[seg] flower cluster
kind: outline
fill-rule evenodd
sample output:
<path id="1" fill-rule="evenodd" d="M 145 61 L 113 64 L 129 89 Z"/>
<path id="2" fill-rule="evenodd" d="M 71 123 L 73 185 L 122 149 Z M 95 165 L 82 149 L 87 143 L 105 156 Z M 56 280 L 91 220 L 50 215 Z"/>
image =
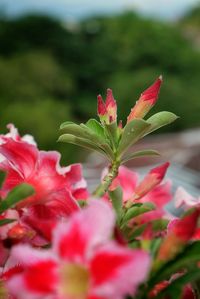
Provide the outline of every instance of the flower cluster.
<path id="1" fill-rule="evenodd" d="M 198 298 L 198 281 L 200 277 L 200 232 L 199 221 L 200 215 L 199 200 L 192 197 L 181 187 L 172 195 L 171 181 L 164 178 L 170 163 L 166 162 L 153 168 L 141 179 L 138 174 L 122 165 L 127 161 L 144 156 L 155 156 L 160 153 L 149 149 L 137 152 L 132 151 L 135 143 L 148 134 L 175 120 L 176 116 L 169 112 L 160 112 L 147 119 L 144 118 L 157 101 L 162 81 L 160 76 L 151 87 L 143 92 L 128 116 L 126 124 L 123 128 L 121 121 L 117 122 L 117 106 L 112 90 L 108 89 L 105 103 L 102 97 L 98 95 L 98 114 L 100 122 L 92 118 L 85 124 L 78 125 L 69 121 L 61 125 L 62 134 L 58 141 L 71 143 L 94 150 L 103 155 L 109 162 L 109 167 L 103 170 L 100 184 L 93 193 L 88 192 L 87 184 L 82 175 L 82 168 L 80 163 L 64 167 L 60 166 L 60 153 L 53 151 L 40 151 L 32 136 L 28 135 L 21 137 L 13 124 L 8 125 L 9 133 L 0 135 L 0 169 L 4 176 L 1 183 L 0 194 L 0 298 L 9 299 L 133 299 L 170 298 L 193 299 Z M 167 207 L 172 200 L 179 211 L 180 217 L 170 213 Z"/>

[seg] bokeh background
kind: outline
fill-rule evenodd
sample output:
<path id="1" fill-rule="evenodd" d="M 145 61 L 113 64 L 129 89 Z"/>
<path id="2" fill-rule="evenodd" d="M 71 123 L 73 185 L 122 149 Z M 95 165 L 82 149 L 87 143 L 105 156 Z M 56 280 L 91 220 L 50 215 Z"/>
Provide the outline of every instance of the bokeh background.
<path id="1" fill-rule="evenodd" d="M 165 81 L 161 91 L 160 100 L 152 112 L 163 110 L 169 110 L 179 115 L 180 119 L 172 125 L 159 132 L 168 132 L 167 137 L 152 140 L 158 147 L 163 144 L 163 148 L 172 147 L 169 142 L 176 143 L 178 136 L 187 136 L 187 152 L 200 138 L 199 130 L 200 124 L 200 3 L 196 0 L 119 0 L 115 1 L 73 0 L 0 0 L 0 130 L 6 133 L 6 124 L 12 122 L 19 128 L 21 134 L 29 133 L 34 135 L 41 149 L 59 149 L 62 153 L 65 164 L 79 160 L 84 161 L 88 153 L 71 145 L 61 145 L 56 142 L 59 132 L 59 126 L 63 121 L 70 120 L 78 122 L 84 122 L 90 117 L 94 117 L 96 112 L 96 96 L 100 93 L 105 96 L 106 87 L 112 88 L 118 102 L 120 119 L 124 119 L 143 90 L 154 81 L 157 76 L 163 74 Z M 194 169 L 200 162 L 199 155 L 200 149 L 195 147 Z M 181 147 L 178 153 L 176 148 L 176 155 L 181 156 Z M 182 161 L 187 158 L 182 154 Z"/>

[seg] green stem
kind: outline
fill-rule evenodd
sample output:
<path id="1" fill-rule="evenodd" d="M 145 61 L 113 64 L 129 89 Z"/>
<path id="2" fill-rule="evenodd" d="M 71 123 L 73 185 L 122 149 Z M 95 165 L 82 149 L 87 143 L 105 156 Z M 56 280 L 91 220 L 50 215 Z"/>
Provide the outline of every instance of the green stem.
<path id="1" fill-rule="evenodd" d="M 112 183 L 112 181 L 116 178 L 118 174 L 118 170 L 120 165 L 120 162 L 118 161 L 113 161 L 113 162 L 109 168 L 109 172 L 108 173 L 104 178 L 102 182 L 96 189 L 93 193 L 92 195 L 96 197 L 101 197 L 107 192 L 109 188 Z"/>

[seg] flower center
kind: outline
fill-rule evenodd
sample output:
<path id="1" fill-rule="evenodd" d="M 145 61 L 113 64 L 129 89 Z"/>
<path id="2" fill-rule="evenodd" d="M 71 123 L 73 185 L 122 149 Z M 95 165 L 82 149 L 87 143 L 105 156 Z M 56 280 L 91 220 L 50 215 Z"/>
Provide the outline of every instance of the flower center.
<path id="1" fill-rule="evenodd" d="M 87 269 L 80 265 L 76 264 L 65 264 L 61 269 L 60 273 L 61 285 L 61 291 L 64 296 L 74 299 L 85 299 L 87 296 L 89 288 L 89 272 Z"/>

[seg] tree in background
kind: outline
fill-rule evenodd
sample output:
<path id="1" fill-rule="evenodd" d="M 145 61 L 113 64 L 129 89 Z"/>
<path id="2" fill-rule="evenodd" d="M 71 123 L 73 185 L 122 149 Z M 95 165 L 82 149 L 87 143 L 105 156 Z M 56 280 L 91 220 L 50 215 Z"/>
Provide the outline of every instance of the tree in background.
<path id="1" fill-rule="evenodd" d="M 76 119 L 82 121 L 91 116 L 96 104 L 96 91 L 101 92 L 110 86 L 117 95 L 120 109 L 125 116 L 133 104 L 138 98 L 140 91 L 158 75 L 162 73 L 167 79 L 161 91 L 163 100 L 156 106 L 158 110 L 165 108 L 172 110 L 180 115 L 181 119 L 172 126 L 172 130 L 185 129 L 191 127 L 199 126 L 199 115 L 200 105 L 199 98 L 200 52 L 188 38 L 185 27 L 179 24 L 186 24 L 186 19 L 193 26 L 192 20 L 197 19 L 198 9 L 192 12 L 177 24 L 169 24 L 153 20 L 146 20 L 134 13 L 129 12 L 118 15 L 93 17 L 83 20 L 76 24 L 63 23 L 46 16 L 26 16 L 16 19 L 11 19 L 2 18 L 0 22 L 0 95 L 1 101 L 0 120 L 0 127 L 4 128 L 5 124 L 12 121 L 25 133 L 25 129 L 35 135 L 43 149 L 53 147 L 58 134 L 56 128 L 65 118 Z M 74 153 L 74 148 L 69 147 L 69 153 Z M 69 156 L 73 161 L 73 154 Z"/>

